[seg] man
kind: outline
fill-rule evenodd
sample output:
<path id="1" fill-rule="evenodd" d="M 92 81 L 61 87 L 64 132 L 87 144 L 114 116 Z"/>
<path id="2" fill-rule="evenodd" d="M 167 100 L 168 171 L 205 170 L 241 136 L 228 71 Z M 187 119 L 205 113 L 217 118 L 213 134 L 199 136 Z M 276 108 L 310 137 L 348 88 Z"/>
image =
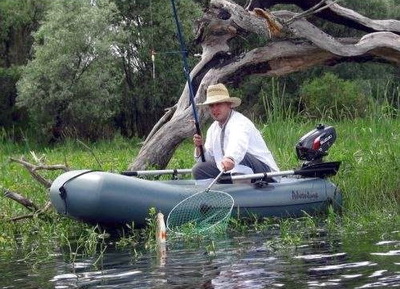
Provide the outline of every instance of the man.
<path id="1" fill-rule="evenodd" d="M 211 116 L 215 120 L 207 131 L 205 144 L 200 135 L 195 134 L 193 138 L 195 149 L 195 157 L 198 161 L 192 170 L 193 175 L 196 180 L 205 180 L 215 178 L 222 170 L 233 173 L 258 173 L 262 172 L 279 171 L 278 167 L 261 134 L 252 122 L 242 114 L 232 109 L 241 105 L 241 99 L 234 97 L 230 97 L 228 90 L 223 84 L 217 84 L 208 86 L 206 101 L 199 106 L 208 106 Z M 202 163 L 200 152 L 200 147 L 202 144 L 206 161 Z"/>

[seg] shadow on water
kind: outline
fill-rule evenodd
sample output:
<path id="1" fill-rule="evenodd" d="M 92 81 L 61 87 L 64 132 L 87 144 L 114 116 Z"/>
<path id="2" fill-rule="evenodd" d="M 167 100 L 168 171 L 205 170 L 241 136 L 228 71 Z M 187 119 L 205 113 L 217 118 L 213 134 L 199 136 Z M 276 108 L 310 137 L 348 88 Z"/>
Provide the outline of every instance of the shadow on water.
<path id="1" fill-rule="evenodd" d="M 282 245 L 278 236 L 272 232 L 232 235 L 213 241 L 215 251 L 208 248 L 209 240 L 189 245 L 179 241 L 167 241 L 166 252 L 144 251 L 138 253 L 131 248 L 119 249 L 109 246 L 99 260 L 98 256 L 87 258 L 77 255 L 73 260 L 60 252 L 56 252 L 45 261 L 34 265 L 35 259 L 16 255 L 11 258 L 0 259 L 0 288 L 160 288 L 320 288 L 383 288 L 400 287 L 400 231 L 394 231 L 382 241 L 380 236 L 372 236 L 368 234 L 356 234 L 352 237 L 335 238 L 322 233 L 294 246 Z"/>

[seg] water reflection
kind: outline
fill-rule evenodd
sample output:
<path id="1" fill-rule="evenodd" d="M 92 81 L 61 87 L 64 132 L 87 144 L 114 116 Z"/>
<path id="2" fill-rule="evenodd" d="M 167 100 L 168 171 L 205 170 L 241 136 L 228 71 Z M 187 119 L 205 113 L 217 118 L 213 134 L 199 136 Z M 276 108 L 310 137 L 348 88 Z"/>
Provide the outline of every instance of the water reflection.
<path id="1" fill-rule="evenodd" d="M 379 237 L 364 236 L 360 238 L 348 239 L 332 239 L 321 235 L 297 247 L 281 246 L 274 241 L 275 246 L 271 246 L 271 239 L 277 237 L 266 234 L 256 234 L 245 236 L 232 236 L 216 242 L 216 251 L 212 255 L 206 248 L 207 243 L 189 248 L 182 243 L 167 243 L 167 251 L 161 253 L 145 251 L 140 257 L 129 249 L 123 250 L 108 248 L 99 263 L 98 256 L 91 258 L 76 258 L 74 262 L 66 261 L 65 256 L 58 254 L 52 255 L 50 261 L 35 267 L 27 259 L 0 260 L 1 288 L 174 288 L 317 288 L 321 287 L 332 288 L 365 288 L 400 287 L 400 242 L 398 233 L 394 233 L 389 240 L 378 240 Z"/>

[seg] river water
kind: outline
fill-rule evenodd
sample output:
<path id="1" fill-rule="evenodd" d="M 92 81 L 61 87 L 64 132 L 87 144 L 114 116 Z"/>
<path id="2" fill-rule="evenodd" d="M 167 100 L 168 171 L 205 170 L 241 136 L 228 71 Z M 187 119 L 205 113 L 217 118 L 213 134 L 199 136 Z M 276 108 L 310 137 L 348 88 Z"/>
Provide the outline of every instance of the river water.
<path id="1" fill-rule="evenodd" d="M 113 246 L 108 246 L 102 254 L 91 257 L 85 257 L 72 254 L 65 249 L 55 250 L 53 255 L 47 256 L 46 261 L 38 261 L 38 256 L 19 256 L 18 251 L 11 256 L 0 258 L 0 288 L 159 288 L 377 288 L 400 288 L 400 232 L 394 228 L 391 232 L 383 235 L 356 232 L 354 236 L 334 237 L 321 233 L 306 239 L 295 245 L 283 244 L 280 236 L 273 232 L 235 234 L 216 239 L 190 242 L 179 240 L 167 241 L 166 250 L 138 250 L 131 247 L 117 249 Z"/>

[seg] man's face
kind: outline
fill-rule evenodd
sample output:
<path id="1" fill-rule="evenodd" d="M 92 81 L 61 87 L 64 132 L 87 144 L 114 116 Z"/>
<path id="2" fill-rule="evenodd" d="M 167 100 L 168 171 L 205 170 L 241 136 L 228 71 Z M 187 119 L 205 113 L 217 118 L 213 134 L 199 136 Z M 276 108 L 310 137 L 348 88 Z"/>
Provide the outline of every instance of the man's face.
<path id="1" fill-rule="evenodd" d="M 208 105 L 209 109 L 210 112 L 213 119 L 221 123 L 221 124 L 225 122 L 227 119 L 230 113 L 231 109 L 231 103 L 227 102 L 222 102 L 224 103 L 217 103 Z"/>

